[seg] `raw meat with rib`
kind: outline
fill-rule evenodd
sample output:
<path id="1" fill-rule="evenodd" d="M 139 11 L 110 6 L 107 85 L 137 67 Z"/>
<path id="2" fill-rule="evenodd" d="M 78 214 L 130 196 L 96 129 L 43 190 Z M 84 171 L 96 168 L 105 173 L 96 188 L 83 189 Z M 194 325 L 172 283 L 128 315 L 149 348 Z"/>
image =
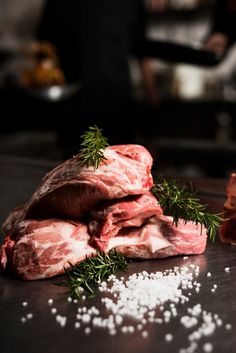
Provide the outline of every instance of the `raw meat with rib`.
<path id="1" fill-rule="evenodd" d="M 156 215 L 161 215 L 163 212 L 155 197 L 149 192 L 143 195 L 133 196 L 128 196 L 119 200 L 113 200 L 101 205 L 90 212 L 89 230 L 93 236 L 93 240 L 99 249 L 103 250 L 106 248 L 106 244 L 110 237 L 117 235 L 122 228 L 139 227 L 150 217 Z"/>
<path id="2" fill-rule="evenodd" d="M 15 273 L 20 277 L 27 280 L 32 280 L 50 277 L 60 274 L 64 272 L 64 267 L 68 267 L 70 263 L 75 264 L 80 262 L 87 257 L 95 255 L 97 251 L 90 244 L 90 237 L 87 226 L 78 222 L 67 222 L 56 219 L 50 219 L 43 221 L 27 220 L 27 223 L 18 226 L 25 229 L 25 234 L 15 240 L 8 237 L 5 238 L 5 242 L 1 249 L 0 257 L 2 270 L 9 270 Z M 127 257 L 145 259 L 156 259 L 175 255 L 186 254 L 200 254 L 205 250 L 206 244 L 206 229 L 196 225 L 191 222 L 182 222 L 177 228 L 173 224 L 173 219 L 162 215 L 160 218 L 155 216 L 149 218 L 145 225 L 138 227 L 123 228 L 116 237 L 110 237 L 104 250 L 106 253 L 115 248 Z"/>
<path id="3" fill-rule="evenodd" d="M 148 259 L 160 258 L 177 255 L 200 254 L 204 252 L 206 246 L 207 238 L 206 229 L 190 221 L 186 223 L 182 219 L 177 227 L 173 223 L 173 218 L 164 216 L 163 215 L 158 217 L 151 217 L 145 225 L 139 228 L 134 228 L 124 235 L 124 231 L 122 231 L 115 237 L 109 239 L 106 250 L 107 251 L 115 247 L 119 252 L 123 253 L 126 257 Z"/>
<path id="4" fill-rule="evenodd" d="M 89 236 L 86 225 L 78 222 L 68 222 L 57 219 L 50 219 L 42 221 L 28 220 L 23 224 L 18 227 L 25 230 L 17 240 L 12 239 L 8 236 L 6 237 L 0 253 L 1 266 L 2 270 L 8 270 L 16 274 L 20 277 L 27 280 L 32 280 L 46 278 L 64 273 L 64 267 L 69 268 L 69 263 L 76 264 L 86 259 L 85 258 L 96 254 L 96 250 L 89 245 Z"/>
<path id="5" fill-rule="evenodd" d="M 153 184 L 152 174 L 151 176 L 152 159 L 151 155 L 143 146 L 137 145 L 117 145 L 105 149 L 104 153 L 106 161 L 99 166 L 96 170 L 92 167 L 81 166 L 80 156 L 78 155 L 62 164 L 54 169 L 45 176 L 41 184 L 32 197 L 25 210 L 25 218 L 40 218 L 57 217 L 80 218 L 101 201 L 121 198 L 130 195 L 142 194 L 150 190 Z"/>

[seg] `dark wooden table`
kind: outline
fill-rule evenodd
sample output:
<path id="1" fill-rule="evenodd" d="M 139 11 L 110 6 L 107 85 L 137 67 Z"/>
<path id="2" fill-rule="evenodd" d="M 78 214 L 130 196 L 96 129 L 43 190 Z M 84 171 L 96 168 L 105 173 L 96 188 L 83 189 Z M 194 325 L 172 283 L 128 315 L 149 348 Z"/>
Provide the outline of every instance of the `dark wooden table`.
<path id="1" fill-rule="evenodd" d="M 68 302 L 66 289 L 54 285 L 52 279 L 28 282 L 7 278 L 0 274 L 0 353 L 42 353 L 89 352 L 118 353 L 123 352 L 150 353 L 179 352 L 181 348 L 188 347 L 188 335 L 194 329 L 188 329 L 180 324 L 180 317 L 187 314 L 187 308 L 201 302 L 203 309 L 214 314 L 218 314 L 223 322 L 222 326 L 217 328 L 213 334 L 198 341 L 198 347 L 194 352 L 200 353 L 204 352 L 203 345 L 207 342 L 213 343 L 213 353 L 234 353 L 236 345 L 236 248 L 216 242 L 208 242 L 206 251 L 203 255 L 191 256 L 184 260 L 182 256 L 162 260 L 133 262 L 129 266 L 128 273 L 124 276 L 144 270 L 152 272 L 159 270 L 171 269 L 175 266 L 186 265 L 192 263 L 200 266 L 200 274 L 198 280 L 201 284 L 201 289 L 199 293 L 193 291 L 189 303 L 178 306 L 178 316 L 168 323 L 160 325 L 151 323 L 147 325 L 148 337 L 144 339 L 138 330 L 131 334 L 119 333 L 112 337 L 106 330 L 93 328 L 90 334 L 86 335 L 82 329 L 75 329 L 74 324 L 78 306 L 90 305 L 94 304 L 101 309 L 102 314 L 106 314 L 100 302 L 101 296 L 75 304 Z M 53 167 L 51 163 L 4 157 L 0 157 L 0 217 L 1 223 L 12 208 L 26 201 L 30 196 L 44 174 Z M 224 200 L 226 181 L 216 180 L 196 180 L 192 182 L 199 190 L 199 195 L 202 202 L 209 204 L 215 212 L 221 211 Z M 55 320 L 55 316 L 51 314 L 48 298 L 54 298 L 54 305 L 57 309 L 59 314 L 67 316 L 67 323 L 65 327 L 61 327 Z M 21 318 L 27 313 L 33 313 L 33 318 L 25 323 L 21 323 Z M 174 337 L 171 342 L 166 342 L 164 335 L 170 332 Z M 214 284 L 218 286 L 214 294 L 210 291 Z M 224 327 L 229 322 L 233 327 L 229 330 Z M 21 306 L 24 301 L 29 302 L 27 307 Z M 224 268 L 230 266 L 230 272 L 226 273 Z M 211 272 L 213 276 L 207 277 L 207 272 Z M 130 323 L 134 324 L 131 319 Z"/>

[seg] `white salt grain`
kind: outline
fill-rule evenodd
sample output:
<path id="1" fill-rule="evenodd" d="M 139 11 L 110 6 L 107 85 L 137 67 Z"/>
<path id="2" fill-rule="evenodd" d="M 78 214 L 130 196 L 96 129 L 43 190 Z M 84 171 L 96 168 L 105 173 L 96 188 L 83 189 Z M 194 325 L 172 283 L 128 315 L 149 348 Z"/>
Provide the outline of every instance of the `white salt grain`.
<path id="1" fill-rule="evenodd" d="M 146 331 L 142 331 L 142 336 L 143 338 L 147 338 L 148 336 L 148 332 Z"/>
<path id="2" fill-rule="evenodd" d="M 53 299 L 51 298 L 48 300 L 48 304 L 51 305 L 53 304 Z"/>
<path id="3" fill-rule="evenodd" d="M 31 313 L 29 313 L 26 315 L 27 319 L 32 319 L 33 318 L 33 314 Z"/>
<path id="4" fill-rule="evenodd" d="M 56 314 L 57 310 L 54 306 L 51 310 L 52 315 L 53 314 Z"/>
<path id="5" fill-rule="evenodd" d="M 228 273 L 230 272 L 230 268 L 229 267 L 225 267 L 225 272 Z"/>
<path id="6" fill-rule="evenodd" d="M 207 277 L 211 277 L 211 272 L 208 272 L 207 275 Z"/>
<path id="7" fill-rule="evenodd" d="M 89 323 L 91 319 L 91 316 L 88 314 L 84 314 L 82 317 L 82 322 L 85 323 Z"/>
<path id="8" fill-rule="evenodd" d="M 28 302 L 24 301 L 23 303 L 22 301 L 22 306 L 25 307 L 28 305 Z"/>
<path id="9" fill-rule="evenodd" d="M 63 326 L 65 326 L 65 324 L 67 320 L 68 319 L 64 316 L 58 315 L 56 315 L 56 321 Z"/>
<path id="10" fill-rule="evenodd" d="M 210 343 L 208 342 L 204 344 L 203 347 L 204 352 L 208 353 L 212 352 L 213 348 L 213 345 Z"/>
<path id="11" fill-rule="evenodd" d="M 165 340 L 168 342 L 172 341 L 173 337 L 173 335 L 169 333 L 165 335 Z"/>
<path id="12" fill-rule="evenodd" d="M 182 317 L 181 317 L 180 321 L 182 325 L 183 325 L 187 328 L 191 328 L 191 327 L 196 325 L 198 322 L 198 321 L 195 317 L 191 317 L 186 315 Z"/>
<path id="13" fill-rule="evenodd" d="M 232 325 L 229 323 L 225 325 L 225 327 L 227 330 L 231 330 L 232 329 Z"/>
<path id="14" fill-rule="evenodd" d="M 21 317 L 21 322 L 24 323 L 26 322 L 26 318 L 25 317 Z"/>
<path id="15" fill-rule="evenodd" d="M 90 334 L 91 330 L 91 328 L 90 327 L 86 327 L 84 331 L 86 335 L 87 334 Z"/>

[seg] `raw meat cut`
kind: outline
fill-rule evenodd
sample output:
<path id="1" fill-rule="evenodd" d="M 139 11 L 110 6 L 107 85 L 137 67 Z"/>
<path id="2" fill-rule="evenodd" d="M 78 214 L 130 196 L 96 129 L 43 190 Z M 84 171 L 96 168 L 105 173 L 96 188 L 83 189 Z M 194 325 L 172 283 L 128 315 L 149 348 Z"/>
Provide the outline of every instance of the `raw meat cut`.
<path id="1" fill-rule="evenodd" d="M 142 194 L 150 190 L 153 184 L 151 172 L 152 162 L 152 158 L 149 152 L 143 147 L 139 145 L 119 145 L 106 148 L 104 154 L 107 160 L 95 170 L 91 167 L 87 168 L 81 165 L 80 157 L 77 155 L 54 169 L 45 176 L 41 184 L 32 197 L 25 210 L 25 218 L 43 218 L 56 217 L 81 218 L 98 203 L 105 200 L 120 198 L 129 195 L 133 195 Z"/>
<path id="2" fill-rule="evenodd" d="M 140 227 L 146 220 L 152 216 L 162 214 L 162 210 L 155 197 L 149 192 L 143 195 L 130 196 L 117 200 L 113 200 L 103 204 L 99 207 L 93 209 L 90 213 L 89 230 L 93 236 L 93 240 L 99 249 L 103 250 L 106 248 L 106 244 L 110 237 L 117 235 L 122 228 L 135 227 Z"/>
<path id="3" fill-rule="evenodd" d="M 1 269 L 17 274 L 20 277 L 27 280 L 32 280 L 46 278 L 64 273 L 64 267 L 69 268 L 69 263 L 74 264 L 78 263 L 84 260 L 85 258 L 96 254 L 96 250 L 89 245 L 89 236 L 86 225 L 78 222 L 67 222 L 56 219 L 50 219 L 42 221 L 28 220 L 22 225 L 19 224 L 19 228 L 25 229 L 25 235 L 21 234 L 18 240 L 12 240 L 8 235 L 5 239 L 5 241 L 0 251 Z"/>
<path id="4" fill-rule="evenodd" d="M 77 222 L 67 222 L 56 219 L 49 219 L 44 221 L 29 220 L 19 227 L 25 230 L 25 235 L 21 234 L 18 240 L 13 240 L 9 237 L 5 237 L 5 242 L 1 249 L 0 257 L 2 270 L 8 270 L 27 280 L 32 280 L 50 277 L 64 273 L 64 267 L 68 267 L 69 263 L 74 264 L 79 263 L 87 257 L 95 255 L 96 251 L 90 244 L 90 238 L 87 225 Z M 206 244 L 206 229 L 197 226 L 191 222 L 186 223 L 182 222 L 178 227 L 172 226 L 173 219 L 162 215 L 159 219 L 157 216 L 150 217 L 146 223 L 140 227 L 123 228 L 116 237 L 110 237 L 106 247 L 105 252 L 115 248 L 126 256 L 131 258 L 152 259 L 184 254 L 200 254 L 205 250 Z"/>
<path id="5" fill-rule="evenodd" d="M 180 220 L 180 222 L 177 227 L 173 225 L 173 218 L 164 216 L 163 215 L 158 217 L 151 217 L 145 225 L 137 229 L 134 228 L 124 235 L 124 231 L 122 231 L 115 237 L 109 239 L 106 251 L 108 251 L 114 247 L 126 256 L 126 257 L 147 259 L 156 258 L 160 258 L 177 255 L 185 254 L 200 254 L 204 252 L 206 246 L 207 238 L 206 229 L 189 221 L 186 223 Z"/>
<path id="6" fill-rule="evenodd" d="M 224 212 L 225 210 L 224 216 L 225 220 L 221 223 L 220 230 L 219 234 L 220 236 L 220 240 L 225 243 L 229 243 L 233 245 L 236 245 L 236 173 L 232 173 L 229 181 L 227 185 L 226 192 L 227 198 L 224 204 Z"/>

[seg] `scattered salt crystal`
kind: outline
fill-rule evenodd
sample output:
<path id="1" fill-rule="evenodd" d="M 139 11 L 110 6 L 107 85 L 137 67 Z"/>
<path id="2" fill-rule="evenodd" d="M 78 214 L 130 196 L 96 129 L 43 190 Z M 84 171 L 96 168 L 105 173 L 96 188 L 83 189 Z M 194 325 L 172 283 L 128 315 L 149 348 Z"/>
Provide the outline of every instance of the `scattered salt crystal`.
<path id="1" fill-rule="evenodd" d="M 90 327 L 86 327 L 84 331 L 86 335 L 87 334 L 90 334 L 91 330 L 91 328 Z"/>
<path id="2" fill-rule="evenodd" d="M 142 337 L 144 338 L 148 337 L 148 333 L 145 329 L 145 331 L 142 331 Z"/>
<path id="3" fill-rule="evenodd" d="M 121 330 L 123 333 L 127 333 L 128 331 L 128 327 L 127 326 L 123 326 L 121 329 Z"/>
<path id="4" fill-rule="evenodd" d="M 129 333 L 133 333 L 135 331 L 134 327 L 130 325 L 129 327 L 128 325 L 128 331 Z"/>
<path id="5" fill-rule="evenodd" d="M 80 323 L 79 322 L 75 322 L 74 327 L 75 325 L 76 330 L 77 329 L 80 327 Z"/>
<path id="6" fill-rule="evenodd" d="M 184 256 L 183 259 L 183 260 L 187 260 L 189 257 L 188 256 Z"/>
<path id="7" fill-rule="evenodd" d="M 209 353 L 210 351 L 211 353 L 213 349 L 213 345 L 210 343 L 208 342 L 204 344 L 203 347 L 204 352 Z"/>
<path id="8" fill-rule="evenodd" d="M 172 318 L 177 316 L 177 312 L 176 305 L 185 304 L 189 302 L 189 298 L 194 292 L 198 293 L 200 289 L 201 285 L 197 280 L 200 270 L 199 266 L 192 264 L 180 267 L 177 267 L 161 272 L 148 273 L 147 271 L 132 274 L 128 279 L 118 278 L 114 275 L 110 276 L 107 282 L 101 282 L 98 289 L 103 293 L 101 302 L 107 312 L 107 317 L 102 317 L 99 310 L 94 306 L 89 307 L 85 305 L 76 309 L 74 327 L 77 329 L 84 325 L 84 334 L 90 334 L 92 327 L 96 327 L 106 329 L 109 335 L 116 335 L 118 331 L 124 334 L 133 334 L 136 330 L 140 331 L 142 338 L 148 337 L 147 324 L 151 323 L 155 323 L 159 324 L 168 323 Z M 195 331 L 188 334 L 189 346 L 180 350 L 180 352 L 187 353 L 196 353 L 198 345 L 196 342 L 213 333 L 223 323 L 218 314 L 212 314 L 203 309 L 200 303 L 186 309 L 188 313 L 180 318 L 181 324 L 186 328 L 191 328 L 196 325 Z M 56 321 L 62 326 L 66 325 L 67 318 L 60 315 L 56 315 Z M 208 342 L 203 345 L 204 352 L 208 353 L 213 349 L 211 343 Z M 166 343 L 172 341 L 173 337 L 172 333 L 167 333 L 165 336 Z M 133 320 L 133 325 L 124 325 L 126 318 Z M 22 317 L 20 321 L 25 322 L 26 318 L 30 318 L 31 312 L 26 317 Z M 232 328 L 231 323 L 224 326 L 228 330 Z M 68 302 L 78 303 L 68 296 Z M 52 314 L 56 314 L 57 308 L 51 308 Z M 51 297 L 48 301 L 49 306 L 53 304 L 53 300 Z M 214 292 L 218 286 L 214 283 L 212 290 Z M 207 272 L 207 277 L 211 277 L 211 273 Z M 84 294 L 82 300 L 86 299 Z"/>
<path id="9" fill-rule="evenodd" d="M 65 316 L 57 315 L 56 316 L 56 320 L 63 328 L 66 324 L 67 318 Z"/>
<path id="10" fill-rule="evenodd" d="M 67 300 L 68 302 L 72 302 L 72 298 L 70 297 L 68 297 Z"/>
<path id="11" fill-rule="evenodd" d="M 123 319 L 124 318 L 120 315 L 118 313 L 115 317 L 115 321 L 117 325 L 120 325 L 122 323 Z"/>
<path id="12" fill-rule="evenodd" d="M 28 305 L 28 302 L 24 301 L 23 303 L 22 301 L 22 306 L 25 307 Z"/>
<path id="13" fill-rule="evenodd" d="M 181 317 L 180 321 L 182 325 L 183 325 L 187 328 L 191 328 L 191 327 L 196 325 L 198 322 L 198 321 L 195 317 L 191 317 L 186 315 L 182 317 Z"/>
<path id="14" fill-rule="evenodd" d="M 84 314 L 82 317 L 82 322 L 85 323 L 89 323 L 91 319 L 91 316 L 88 314 Z"/>
<path id="15" fill-rule="evenodd" d="M 29 313 L 26 315 L 27 319 L 32 319 L 33 318 L 33 314 L 31 313 Z"/>
<path id="16" fill-rule="evenodd" d="M 230 268 L 229 267 L 225 267 L 225 272 L 228 273 L 230 272 Z"/>
<path id="17" fill-rule="evenodd" d="M 53 314 L 56 314 L 57 310 L 54 306 L 51 310 L 52 315 Z"/>
<path id="18" fill-rule="evenodd" d="M 173 337 L 173 335 L 169 333 L 165 335 L 165 340 L 168 342 L 172 341 Z"/>
<path id="19" fill-rule="evenodd" d="M 113 329 L 109 331 L 110 336 L 111 335 L 114 335 L 118 332 L 114 329 Z"/>
<path id="20" fill-rule="evenodd" d="M 26 318 L 25 317 L 21 317 L 21 322 L 24 323 L 26 322 Z"/>

